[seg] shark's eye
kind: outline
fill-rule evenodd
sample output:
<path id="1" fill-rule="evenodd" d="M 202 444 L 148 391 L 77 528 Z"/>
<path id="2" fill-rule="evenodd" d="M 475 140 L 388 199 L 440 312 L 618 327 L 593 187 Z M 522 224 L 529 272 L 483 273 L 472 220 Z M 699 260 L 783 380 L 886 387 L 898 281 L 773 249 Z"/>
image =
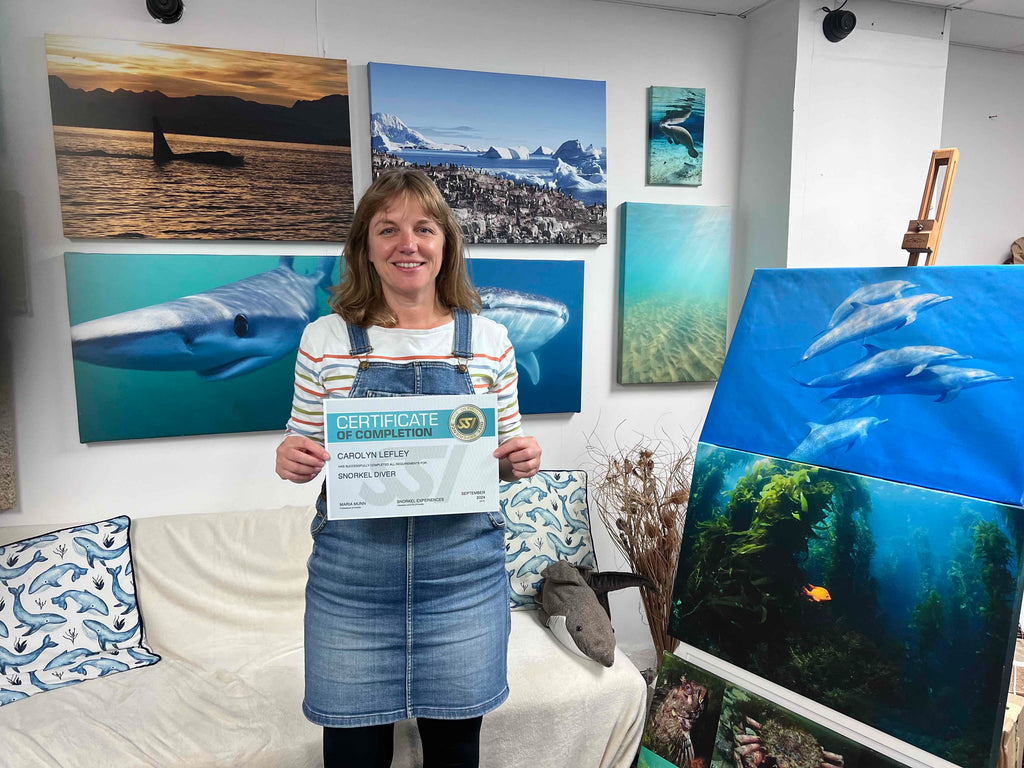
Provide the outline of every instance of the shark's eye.
<path id="1" fill-rule="evenodd" d="M 576 631 L 579 632 L 580 632 L 584 629 L 583 628 L 581 625 L 577 625 L 576 627 Z"/>
<path id="2" fill-rule="evenodd" d="M 234 332 L 237 337 L 243 338 L 247 335 L 248 329 L 248 319 L 242 314 L 237 314 L 234 320 Z"/>

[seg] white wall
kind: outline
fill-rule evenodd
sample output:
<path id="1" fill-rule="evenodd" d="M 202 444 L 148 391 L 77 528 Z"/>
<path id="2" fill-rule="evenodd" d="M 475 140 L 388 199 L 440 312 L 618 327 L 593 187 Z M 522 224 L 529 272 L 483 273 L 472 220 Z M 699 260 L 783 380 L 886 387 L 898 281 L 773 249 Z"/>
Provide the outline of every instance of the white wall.
<path id="1" fill-rule="evenodd" d="M 939 148 L 948 43 L 948 25 L 942 10 L 873 0 L 852 0 L 845 7 L 857 14 L 857 26 L 848 38 L 831 44 L 820 31 L 824 15 L 821 0 L 800 0 L 800 39 L 794 100 L 793 158 L 788 267 L 829 266 L 906 266 L 908 254 L 900 248 L 909 220 L 916 217 L 932 150 Z"/>
<path id="2" fill-rule="evenodd" d="M 68 241 L 62 235 L 48 99 L 43 33 L 55 33 L 336 57 L 348 59 L 356 195 L 369 184 L 367 61 L 377 61 L 608 81 L 609 244 L 595 248 L 475 247 L 474 256 L 585 258 L 584 385 L 581 414 L 526 417 L 525 424 L 544 446 L 546 467 L 578 467 L 584 462 L 586 434 L 613 443 L 616 426 L 623 440 L 664 427 L 679 434 L 697 434 L 712 394 L 712 385 L 616 386 L 618 207 L 623 200 L 733 206 L 737 202 L 743 22 L 731 17 L 711 17 L 580 0 L 521 0 L 513 11 L 495 0 L 446 0 L 445 4 L 376 0 L 318 3 L 313 0 L 215 0 L 187 3 L 182 21 L 167 27 L 150 20 L 142 0 L 90 0 L 87 10 L 79 0 L 0 0 L 0 158 L 1 186 L 13 188 L 26 199 L 25 237 L 31 312 L 12 321 L 19 505 L 0 517 L 0 525 L 77 522 L 123 513 L 139 516 L 271 507 L 310 501 L 316 488 L 280 482 L 272 470 L 279 433 L 192 437 L 86 445 L 79 444 L 62 255 L 65 250 L 139 252 L 338 254 L 340 247 L 249 243 Z M 651 85 L 707 87 L 706 164 L 703 188 L 645 187 L 646 88 Z M 650 647 L 649 634 L 640 622 L 636 589 L 613 595 L 618 641 L 625 649 Z M 598 557 L 606 570 L 624 567 L 596 519 Z"/>
<path id="3" fill-rule="evenodd" d="M 950 48 L 942 128 L 942 145 L 960 148 L 960 157 L 938 259 L 940 264 L 993 264 L 1002 262 L 1009 253 L 1009 245 L 1024 234 L 1024 96 L 1024 55 L 986 51 L 954 45 Z"/>

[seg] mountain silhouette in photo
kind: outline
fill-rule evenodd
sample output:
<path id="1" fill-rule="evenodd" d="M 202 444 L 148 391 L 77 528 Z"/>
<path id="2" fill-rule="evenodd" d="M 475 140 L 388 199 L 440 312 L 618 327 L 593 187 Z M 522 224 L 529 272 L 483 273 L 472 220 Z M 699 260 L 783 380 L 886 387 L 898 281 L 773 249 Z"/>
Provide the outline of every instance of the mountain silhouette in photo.
<path id="1" fill-rule="evenodd" d="M 235 97 L 209 96 L 169 97 L 159 91 L 134 92 L 121 89 L 112 92 L 104 89 L 86 90 L 69 87 L 59 76 L 49 75 L 49 85 L 53 125 L 150 132 L 154 117 L 158 117 L 165 133 L 252 140 L 351 147 L 349 119 L 348 95 L 334 94 L 313 101 L 299 100 L 290 107 L 254 102 Z"/>

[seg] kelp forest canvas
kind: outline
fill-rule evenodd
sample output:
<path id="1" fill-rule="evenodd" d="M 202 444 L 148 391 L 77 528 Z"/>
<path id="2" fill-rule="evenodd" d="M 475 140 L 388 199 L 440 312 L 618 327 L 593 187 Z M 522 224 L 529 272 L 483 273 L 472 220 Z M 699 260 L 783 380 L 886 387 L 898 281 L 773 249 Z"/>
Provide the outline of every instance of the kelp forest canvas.
<path id="1" fill-rule="evenodd" d="M 1021 597 L 1022 508 L 700 443 L 673 597 L 670 632 L 681 640 L 958 765 L 976 768 L 995 766 Z"/>

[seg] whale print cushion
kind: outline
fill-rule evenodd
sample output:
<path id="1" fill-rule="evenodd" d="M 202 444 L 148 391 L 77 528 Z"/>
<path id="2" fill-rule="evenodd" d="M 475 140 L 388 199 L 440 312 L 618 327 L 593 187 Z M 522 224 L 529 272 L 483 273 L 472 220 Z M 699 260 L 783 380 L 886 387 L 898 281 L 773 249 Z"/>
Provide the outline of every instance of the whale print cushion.
<path id="1" fill-rule="evenodd" d="M 68 528 L 0 546 L 0 707 L 35 694 L 155 663 L 160 658 L 142 644 L 143 629 L 136 600 L 129 537 L 129 517 L 121 516 L 104 521 Z"/>
<path id="2" fill-rule="evenodd" d="M 537 590 L 544 579 L 539 575 L 545 567 L 558 560 L 565 560 L 574 565 L 596 567 L 587 498 L 587 474 L 580 470 L 539 471 L 534 477 L 500 485 L 499 499 L 506 521 L 506 567 L 510 590 L 510 605 L 513 610 L 538 608 Z"/>

